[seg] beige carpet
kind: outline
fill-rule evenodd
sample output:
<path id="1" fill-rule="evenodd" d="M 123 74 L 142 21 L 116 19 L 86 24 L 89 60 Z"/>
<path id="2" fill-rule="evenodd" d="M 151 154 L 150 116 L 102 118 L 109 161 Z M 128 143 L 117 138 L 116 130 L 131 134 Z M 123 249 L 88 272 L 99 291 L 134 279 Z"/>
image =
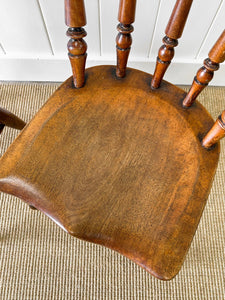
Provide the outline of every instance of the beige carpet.
<path id="1" fill-rule="evenodd" d="M 225 140 L 221 144 L 221 153 L 220 162 L 210 196 L 193 242 L 182 269 L 176 278 L 169 282 L 163 282 L 154 278 L 138 266 L 119 254 L 103 247 L 78 240 L 68 235 L 44 215 L 39 212 L 30 210 L 23 202 L 11 196 L 0 194 L 0 299 L 8 300 L 15 299 L 28 300 L 35 299 L 39 300 L 46 299 L 73 299 L 77 300 L 84 299 L 179 299 L 225 299 L 225 168 Z M 22 118 L 28 121 L 59 85 L 50 83 L 38 84 L 21 83 L 17 84 L 3 83 L 0 87 L 0 105 L 16 113 Z M 215 118 L 220 114 L 225 107 L 225 88 L 209 88 L 201 95 L 200 99 Z M 0 153 L 1 155 L 19 132 L 12 129 L 5 129 L 0 138 Z"/>

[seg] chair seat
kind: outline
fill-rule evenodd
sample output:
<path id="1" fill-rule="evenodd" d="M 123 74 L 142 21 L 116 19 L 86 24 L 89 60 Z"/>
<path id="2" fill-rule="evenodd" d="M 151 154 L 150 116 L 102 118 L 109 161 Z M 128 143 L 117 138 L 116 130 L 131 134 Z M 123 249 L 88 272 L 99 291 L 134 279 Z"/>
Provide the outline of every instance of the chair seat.
<path id="1" fill-rule="evenodd" d="M 201 146 L 201 137 L 210 129 L 214 122 L 202 105 L 197 102 L 189 109 L 183 109 L 181 103 L 185 96 L 184 91 L 164 81 L 159 89 L 153 91 L 150 87 L 151 75 L 137 70 L 127 69 L 127 76 L 119 80 L 115 75 L 115 66 L 101 66 L 88 69 L 85 88 L 73 89 L 72 77 L 63 83 L 33 119 L 25 128 L 0 160 L 0 190 L 13 194 L 46 214 L 65 230 L 76 237 L 106 246 L 121 253 L 134 261 L 158 278 L 168 280 L 178 273 L 195 232 L 209 193 L 219 156 L 219 145 L 208 151 Z"/>

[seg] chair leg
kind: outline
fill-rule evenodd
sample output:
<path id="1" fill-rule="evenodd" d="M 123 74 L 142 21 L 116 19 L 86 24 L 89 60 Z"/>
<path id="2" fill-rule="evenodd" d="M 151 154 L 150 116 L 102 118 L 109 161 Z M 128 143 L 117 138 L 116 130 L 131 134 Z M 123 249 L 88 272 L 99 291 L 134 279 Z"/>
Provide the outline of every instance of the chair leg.
<path id="1" fill-rule="evenodd" d="M 0 108 L 0 133 L 3 129 L 5 125 L 6 126 L 16 129 L 22 130 L 26 124 L 25 122 L 12 113 L 2 108 Z"/>

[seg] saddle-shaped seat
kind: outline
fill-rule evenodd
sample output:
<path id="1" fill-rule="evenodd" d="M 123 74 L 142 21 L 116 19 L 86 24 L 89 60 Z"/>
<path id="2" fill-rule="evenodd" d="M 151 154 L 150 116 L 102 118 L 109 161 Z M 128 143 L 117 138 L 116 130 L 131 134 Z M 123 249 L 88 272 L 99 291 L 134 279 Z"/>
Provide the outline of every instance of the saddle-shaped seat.
<path id="1" fill-rule="evenodd" d="M 43 212 L 70 234 L 84 240 L 97 243 L 113 249 L 130 258 L 158 278 L 166 280 L 173 278 L 180 269 L 197 227 L 209 193 L 219 156 L 219 145 L 216 141 L 224 135 L 224 129 L 215 131 L 217 126 L 205 108 L 197 101 L 189 108 L 187 99 L 191 99 L 192 104 L 191 92 L 187 94 L 182 90 L 165 81 L 161 81 L 163 74 L 162 68 L 167 67 L 162 57 L 158 59 L 157 68 L 153 78 L 149 74 L 133 69 L 126 69 L 126 50 L 118 46 L 118 66 L 100 66 L 87 69 L 85 85 L 80 88 L 84 83 L 84 70 L 85 54 L 76 52 L 85 48 L 82 37 L 85 33 L 81 30 L 70 29 L 69 34 L 83 35 L 71 39 L 69 46 L 74 75 L 62 84 L 12 144 L 0 160 L 0 190 L 19 197 L 31 206 Z M 131 3 L 134 11 L 135 1 L 121 0 L 120 9 Z M 82 4 L 82 1 L 67 1 L 67 10 L 76 4 Z M 130 33 L 119 32 L 119 39 L 130 37 Z M 155 88 L 156 82 L 161 83 L 160 88 Z M 182 8 L 176 6 L 175 11 Z"/>

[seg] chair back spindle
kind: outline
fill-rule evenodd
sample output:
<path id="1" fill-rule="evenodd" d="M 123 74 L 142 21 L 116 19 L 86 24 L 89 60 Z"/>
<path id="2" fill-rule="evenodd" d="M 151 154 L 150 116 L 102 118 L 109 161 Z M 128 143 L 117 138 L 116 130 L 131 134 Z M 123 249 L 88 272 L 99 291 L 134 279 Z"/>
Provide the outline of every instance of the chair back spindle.
<path id="1" fill-rule="evenodd" d="M 65 20 L 66 24 L 69 28 L 66 35 L 70 37 L 67 47 L 68 47 L 68 54 L 70 61 L 72 69 L 74 81 L 74 85 L 76 88 L 80 88 L 84 85 L 85 81 L 85 66 L 87 54 L 86 55 L 87 45 L 83 39 L 87 34 L 85 30 L 82 27 L 86 25 L 86 16 L 85 11 L 84 0 L 65 0 Z"/>
<path id="2" fill-rule="evenodd" d="M 194 102 L 197 97 L 200 93 L 208 84 L 212 79 L 214 75 L 214 71 L 218 70 L 219 68 L 219 64 L 223 62 L 224 62 L 225 58 L 225 30 L 224 30 L 215 44 L 211 50 L 208 55 L 209 56 L 208 58 L 204 60 L 204 66 L 199 69 L 194 79 L 191 87 L 188 93 L 183 101 L 183 106 L 186 107 L 190 107 Z"/>
<path id="3" fill-rule="evenodd" d="M 225 137 L 225 109 L 221 115 L 220 115 L 211 129 L 208 133 L 204 138 L 202 142 L 203 147 L 208 148 L 210 148 L 215 144 L 221 139 Z"/>
<path id="4" fill-rule="evenodd" d="M 116 75 L 121 78 L 126 76 L 126 68 L 129 54 L 132 42 L 131 32 L 133 32 L 133 26 L 131 25 L 134 21 L 135 20 L 135 16 L 136 0 L 120 0 L 119 12 L 118 19 L 120 23 L 118 24 L 117 29 L 119 32 L 116 39 L 117 57 L 117 66 Z"/>
<path id="5" fill-rule="evenodd" d="M 188 16 L 193 0 L 177 0 L 165 31 L 166 36 L 163 39 L 164 46 L 163 44 L 159 50 L 156 65 L 154 74 L 151 83 L 151 88 L 155 89 L 159 88 L 164 75 L 174 56 L 174 49 L 178 44 L 177 39 L 181 37 Z"/>

